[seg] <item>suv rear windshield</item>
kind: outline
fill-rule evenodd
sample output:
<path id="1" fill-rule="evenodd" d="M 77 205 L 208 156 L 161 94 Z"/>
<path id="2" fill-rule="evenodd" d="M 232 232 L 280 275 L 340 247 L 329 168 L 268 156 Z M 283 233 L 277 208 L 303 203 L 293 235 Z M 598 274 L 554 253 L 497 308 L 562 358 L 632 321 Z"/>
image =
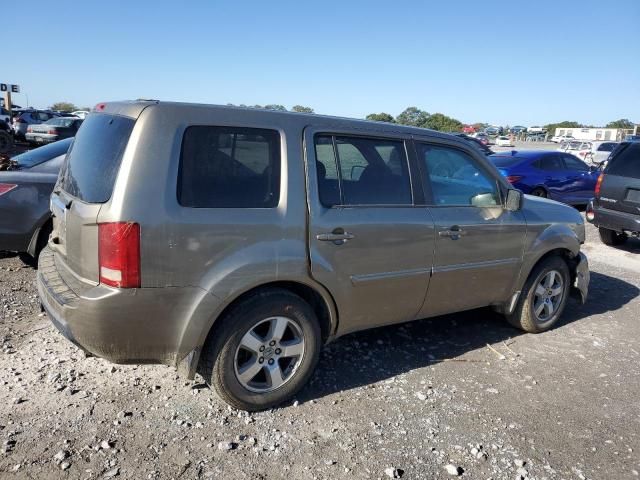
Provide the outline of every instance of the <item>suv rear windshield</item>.
<path id="1" fill-rule="evenodd" d="M 83 201 L 90 203 L 105 203 L 111 196 L 117 173 L 134 124 L 136 120 L 126 117 L 103 114 L 91 114 L 82 124 L 68 154 L 61 176 L 60 184 L 63 190 Z"/>
<path id="2" fill-rule="evenodd" d="M 607 174 L 640 179 L 640 143 L 632 142 L 634 143 L 623 144 L 613 153 L 608 165 L 605 170 L 606 175 Z"/>

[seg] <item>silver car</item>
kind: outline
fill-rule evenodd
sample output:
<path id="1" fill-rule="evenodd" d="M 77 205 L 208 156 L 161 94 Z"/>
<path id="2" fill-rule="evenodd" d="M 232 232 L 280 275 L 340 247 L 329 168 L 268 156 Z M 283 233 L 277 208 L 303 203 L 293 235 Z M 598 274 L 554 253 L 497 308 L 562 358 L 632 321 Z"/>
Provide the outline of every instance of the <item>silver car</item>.
<path id="1" fill-rule="evenodd" d="M 590 277 L 586 258 L 580 251 L 585 235 L 583 219 L 575 209 L 549 200 L 525 196 L 513 189 L 479 151 L 457 137 L 428 130 L 383 123 L 255 109 L 149 101 L 100 104 L 81 126 L 63 167 L 50 201 L 55 225 L 48 246 L 39 257 L 38 288 L 42 303 L 56 327 L 81 348 L 115 362 L 162 363 L 177 366 L 191 379 L 197 370 L 228 404 L 247 411 L 269 408 L 291 398 L 310 378 L 323 344 L 349 332 L 491 305 L 517 327 L 529 332 L 543 332 L 557 323 L 572 291 L 584 302 Z"/>

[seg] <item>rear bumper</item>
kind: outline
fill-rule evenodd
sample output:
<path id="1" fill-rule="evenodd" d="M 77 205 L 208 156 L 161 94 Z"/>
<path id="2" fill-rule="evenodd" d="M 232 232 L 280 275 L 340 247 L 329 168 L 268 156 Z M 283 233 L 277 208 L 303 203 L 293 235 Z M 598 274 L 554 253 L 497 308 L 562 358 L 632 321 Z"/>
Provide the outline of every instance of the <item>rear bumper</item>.
<path id="1" fill-rule="evenodd" d="M 60 137 L 58 135 L 54 135 L 43 133 L 26 133 L 25 138 L 28 142 L 45 144 L 57 141 Z"/>
<path id="2" fill-rule="evenodd" d="M 47 247 L 41 252 L 37 280 L 38 291 L 43 306 L 55 327 L 67 338 L 82 349 L 116 363 L 159 363 L 175 365 L 197 346 L 193 344 L 192 335 L 189 330 L 195 306 L 214 299 L 198 287 L 121 289 L 83 284 L 78 280 L 67 282 L 60 273 L 54 253 Z"/>
<path id="3" fill-rule="evenodd" d="M 602 227 L 619 232 L 628 231 L 626 232 L 640 233 L 640 210 L 637 215 L 624 212 L 616 211 L 604 208 L 592 200 L 587 207 L 587 211 L 591 210 L 593 213 L 593 219 L 588 221 L 598 227 Z"/>

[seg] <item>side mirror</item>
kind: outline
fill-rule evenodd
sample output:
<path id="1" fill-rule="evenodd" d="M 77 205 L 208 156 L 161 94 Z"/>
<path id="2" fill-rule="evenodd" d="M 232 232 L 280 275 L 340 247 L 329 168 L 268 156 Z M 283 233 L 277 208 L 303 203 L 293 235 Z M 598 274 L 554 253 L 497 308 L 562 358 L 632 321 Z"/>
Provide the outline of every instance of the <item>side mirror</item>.
<path id="1" fill-rule="evenodd" d="M 524 197 L 522 191 L 515 189 L 508 189 L 505 205 L 506 210 L 515 212 L 521 210 Z"/>

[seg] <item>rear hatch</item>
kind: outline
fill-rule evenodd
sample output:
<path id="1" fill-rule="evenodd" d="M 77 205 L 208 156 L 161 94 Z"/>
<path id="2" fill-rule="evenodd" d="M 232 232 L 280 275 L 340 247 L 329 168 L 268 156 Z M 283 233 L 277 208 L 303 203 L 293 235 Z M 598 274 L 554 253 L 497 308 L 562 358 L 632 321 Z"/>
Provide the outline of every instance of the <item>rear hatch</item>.
<path id="1" fill-rule="evenodd" d="M 50 245 L 56 254 L 56 264 L 63 275 L 65 270 L 87 283 L 98 284 L 99 280 L 98 253 L 98 231 L 97 218 L 102 205 L 110 200 L 123 156 L 136 120 L 142 110 L 146 105 L 134 110 L 134 117 L 112 113 L 93 113 L 87 117 L 77 134 L 64 163 L 51 199 L 51 208 L 53 216 L 53 230 Z"/>
<path id="2" fill-rule="evenodd" d="M 633 214 L 640 215 L 640 143 L 635 142 L 621 144 L 612 154 L 608 164 L 603 173 L 599 196 L 600 204 L 605 208 Z"/>

